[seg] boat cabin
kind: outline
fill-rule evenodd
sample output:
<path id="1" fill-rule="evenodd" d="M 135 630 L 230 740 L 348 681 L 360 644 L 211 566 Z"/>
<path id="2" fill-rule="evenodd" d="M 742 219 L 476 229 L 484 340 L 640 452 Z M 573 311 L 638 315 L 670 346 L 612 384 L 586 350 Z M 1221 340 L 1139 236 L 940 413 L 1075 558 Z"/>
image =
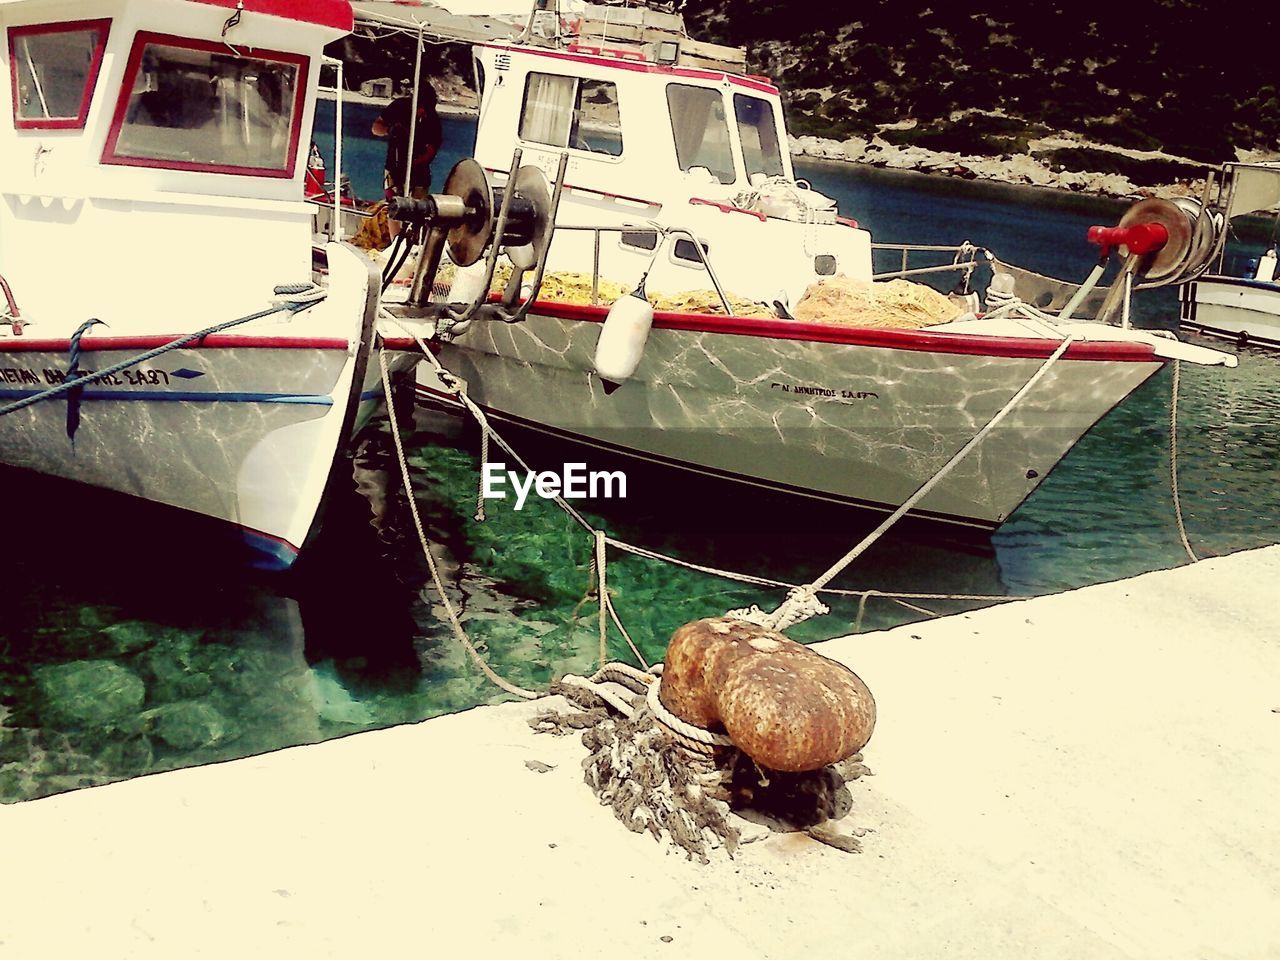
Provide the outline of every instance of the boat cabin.
<path id="1" fill-rule="evenodd" d="M 622 42 L 608 39 L 623 28 L 581 20 L 555 43 L 497 42 L 475 45 L 475 66 L 480 106 L 475 158 L 501 181 L 518 146 L 525 164 L 534 164 L 553 177 L 561 154 L 567 152 L 566 189 L 550 259 L 551 269 L 582 269 L 581 264 L 597 262 L 602 276 L 629 285 L 647 273 L 651 290 L 674 292 L 711 289 L 704 256 L 725 288 L 743 297 L 792 307 L 816 279 L 841 273 L 867 280 L 871 275 L 870 236 L 852 221 L 839 217 L 834 202 L 795 182 L 779 92 L 768 80 L 735 72 L 735 59 L 670 30 L 668 40 Z M 651 220 L 678 231 L 659 241 L 655 233 L 640 230 L 603 234 L 596 253 L 593 237 L 563 229 L 604 224 L 642 226 Z M 713 50 L 693 60 L 684 50 L 700 46 Z"/>
<path id="2" fill-rule="evenodd" d="M 323 46 L 351 31 L 353 11 L 346 0 L 0 0 L 7 105 L 0 107 L 0 155 L 6 175 L 0 189 L 0 272 L 12 286 L 35 336 L 60 335 L 92 316 L 131 333 L 170 332 L 230 318 L 265 306 L 275 284 L 310 277 L 311 207 L 302 200 L 308 151 L 300 138 L 311 126 Z"/>
<path id="3" fill-rule="evenodd" d="M 727 199 L 771 177 L 793 178 L 778 90 L 765 80 L 706 70 L 682 68 L 624 58 L 576 43 L 563 50 L 491 44 L 476 49 L 477 82 L 481 90 L 481 120 L 475 149 L 476 159 L 490 169 L 507 170 L 514 146 L 521 147 L 525 159 L 554 173 L 560 152 L 569 151 L 568 183 L 614 196 L 630 184 L 637 198 L 663 203 L 699 197 Z"/>

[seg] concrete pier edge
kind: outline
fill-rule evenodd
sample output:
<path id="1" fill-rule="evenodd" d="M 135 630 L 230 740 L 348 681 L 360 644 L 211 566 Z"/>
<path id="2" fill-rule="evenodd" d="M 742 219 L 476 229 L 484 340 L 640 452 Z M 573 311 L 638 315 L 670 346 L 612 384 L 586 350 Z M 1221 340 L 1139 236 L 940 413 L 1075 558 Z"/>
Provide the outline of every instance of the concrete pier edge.
<path id="1" fill-rule="evenodd" d="M 850 825 L 870 828 L 862 855 L 843 854 L 800 835 L 775 835 L 703 865 L 620 825 L 583 784 L 579 738 L 534 735 L 524 721 L 546 703 L 504 705 L 243 760 L 149 777 L 0 808 L 0 957 L 320 957 L 450 955 L 677 957 L 696 956 L 794 957 L 813 950 L 869 957 L 1267 958 L 1280 956 L 1280 624 L 1280 546 L 819 645 L 860 674 L 877 696 L 880 724 L 864 756 L 876 775 L 855 782 Z M 525 766 L 532 759 L 554 768 L 541 774 Z"/>

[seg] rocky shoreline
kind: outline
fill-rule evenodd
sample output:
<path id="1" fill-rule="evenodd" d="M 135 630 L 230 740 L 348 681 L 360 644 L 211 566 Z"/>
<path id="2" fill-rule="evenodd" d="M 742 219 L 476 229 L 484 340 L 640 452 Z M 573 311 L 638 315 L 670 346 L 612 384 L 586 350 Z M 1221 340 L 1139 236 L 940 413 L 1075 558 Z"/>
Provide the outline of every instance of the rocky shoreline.
<path id="1" fill-rule="evenodd" d="M 1015 185 L 1029 185 L 1116 198 L 1199 196 L 1204 186 L 1203 178 L 1151 186 L 1135 184 L 1129 177 L 1116 173 L 1095 173 L 1056 168 L 1031 154 L 1018 154 L 990 157 L 936 151 L 913 145 L 896 145 L 879 137 L 838 140 L 814 136 L 791 137 L 792 156 L 820 160 L 866 164 L 885 169 L 911 171 Z M 1071 141 L 1041 141 L 1046 146 L 1078 145 Z M 1172 159 L 1151 154 L 1152 159 Z M 1137 152 L 1125 152 L 1130 157 Z"/>
<path id="2" fill-rule="evenodd" d="M 1030 152 L 989 156 L 933 150 L 916 145 L 894 144 L 880 135 L 842 139 L 791 134 L 790 149 L 793 157 L 834 162 L 867 164 L 881 169 L 908 171 L 1019 186 L 1032 186 L 1118 199 L 1134 199 L 1151 196 L 1171 198 L 1181 196 L 1200 197 L 1204 187 L 1204 176 L 1167 183 L 1142 184 L 1121 173 L 1070 170 L 1050 160 L 1055 150 L 1096 150 L 1141 163 L 1178 163 L 1202 167 L 1207 173 L 1212 167 L 1154 151 L 1123 150 L 1077 139 L 1072 135 L 1059 135 L 1031 141 Z M 470 90 L 461 81 L 442 90 L 438 109 L 442 115 L 474 117 L 479 113 Z"/>

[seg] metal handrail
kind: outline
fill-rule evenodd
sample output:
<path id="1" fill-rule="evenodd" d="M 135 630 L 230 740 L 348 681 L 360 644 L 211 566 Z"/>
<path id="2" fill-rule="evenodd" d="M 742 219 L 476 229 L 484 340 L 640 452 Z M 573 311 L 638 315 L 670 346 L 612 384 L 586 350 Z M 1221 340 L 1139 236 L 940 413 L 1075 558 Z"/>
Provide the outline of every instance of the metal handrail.
<path id="1" fill-rule="evenodd" d="M 901 278 L 948 271 L 957 269 L 971 272 L 977 267 L 977 259 L 980 254 L 985 254 L 988 261 L 994 260 L 994 255 L 987 248 L 974 245 L 967 241 L 959 245 L 943 245 L 876 243 L 871 244 L 872 251 L 901 251 L 900 270 L 872 275 L 874 280 Z M 952 263 L 913 269 L 909 268 L 909 257 L 910 253 L 952 253 L 955 258 Z M 970 255 L 968 259 L 962 259 L 966 254 Z"/>
<path id="2" fill-rule="evenodd" d="M 976 247 L 972 244 L 950 245 L 937 245 L 903 244 L 872 242 L 871 250 L 889 250 L 955 253 L 972 249 L 981 250 L 986 248 Z"/>
<path id="3" fill-rule="evenodd" d="M 701 241 L 688 229 L 677 227 L 668 227 L 650 222 L 640 224 L 627 224 L 615 226 L 585 225 L 557 225 L 555 231 L 592 231 L 594 235 L 594 245 L 592 287 L 592 305 L 598 305 L 598 293 L 601 233 L 606 232 L 616 233 L 650 231 L 660 234 L 662 238 L 659 243 L 670 237 L 683 237 L 690 241 L 718 296 L 727 315 L 734 316 L 731 304 L 721 285 L 717 276 L 707 257 Z"/>
<path id="4" fill-rule="evenodd" d="M 950 271 L 972 271 L 976 265 L 972 262 L 960 262 L 929 267 L 906 269 L 873 275 L 872 280 L 883 280 Z"/>

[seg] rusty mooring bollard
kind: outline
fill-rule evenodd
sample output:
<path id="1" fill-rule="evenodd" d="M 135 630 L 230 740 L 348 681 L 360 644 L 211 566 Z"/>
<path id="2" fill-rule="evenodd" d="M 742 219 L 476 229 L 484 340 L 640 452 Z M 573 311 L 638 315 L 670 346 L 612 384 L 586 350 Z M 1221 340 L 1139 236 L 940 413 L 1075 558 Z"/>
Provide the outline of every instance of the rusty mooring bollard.
<path id="1" fill-rule="evenodd" d="M 813 771 L 852 756 L 866 744 L 874 729 L 876 714 L 874 697 L 860 678 L 849 669 L 772 630 L 727 617 L 698 620 L 677 629 L 669 643 L 660 690 L 661 703 L 676 716 L 699 727 L 714 728 L 720 724 L 738 748 L 767 769 L 790 772 Z"/>

